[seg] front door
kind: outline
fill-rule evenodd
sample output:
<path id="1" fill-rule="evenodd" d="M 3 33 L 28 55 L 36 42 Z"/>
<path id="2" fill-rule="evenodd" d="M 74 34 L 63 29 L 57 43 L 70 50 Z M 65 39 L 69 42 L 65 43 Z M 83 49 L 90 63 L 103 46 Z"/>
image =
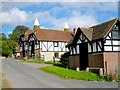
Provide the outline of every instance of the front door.
<path id="1" fill-rule="evenodd" d="M 80 70 L 86 70 L 86 69 L 88 66 L 88 43 L 81 43 L 80 46 Z"/>

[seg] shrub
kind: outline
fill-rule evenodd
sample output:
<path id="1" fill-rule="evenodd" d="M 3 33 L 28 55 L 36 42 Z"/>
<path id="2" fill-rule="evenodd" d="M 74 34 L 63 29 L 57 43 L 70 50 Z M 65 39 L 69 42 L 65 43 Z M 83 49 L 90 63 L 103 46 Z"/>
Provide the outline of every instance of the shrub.
<path id="1" fill-rule="evenodd" d="M 67 64 L 68 58 L 70 54 L 71 53 L 67 52 L 62 55 L 61 56 L 60 63 L 61 61 L 62 66 L 66 68 L 67 66 Z"/>

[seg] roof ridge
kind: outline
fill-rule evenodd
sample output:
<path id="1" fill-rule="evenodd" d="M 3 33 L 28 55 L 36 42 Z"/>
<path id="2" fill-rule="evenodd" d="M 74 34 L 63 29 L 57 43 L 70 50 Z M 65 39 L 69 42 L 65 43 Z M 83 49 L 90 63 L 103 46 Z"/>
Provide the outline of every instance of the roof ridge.
<path id="1" fill-rule="evenodd" d="M 66 33 L 64 30 L 55 30 L 55 29 L 40 29 L 40 30 L 36 30 L 39 31 L 42 30 L 43 31 L 45 30 L 45 31 L 57 31 L 57 32 L 65 32 Z M 72 31 L 70 31 L 70 34 Z M 67 33 L 68 33 L 68 32 Z"/>
<path id="2" fill-rule="evenodd" d="M 102 23 L 89 27 L 91 28 L 102 25 L 103 24 L 110 22 L 114 20 L 116 20 L 114 21 L 118 20 L 118 18 L 113 19 Z"/>

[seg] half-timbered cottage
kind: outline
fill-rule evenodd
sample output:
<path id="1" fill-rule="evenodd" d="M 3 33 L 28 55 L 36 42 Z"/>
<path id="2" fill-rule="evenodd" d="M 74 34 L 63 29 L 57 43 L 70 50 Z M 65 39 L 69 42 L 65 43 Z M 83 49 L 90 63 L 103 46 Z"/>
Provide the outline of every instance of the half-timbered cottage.
<path id="1" fill-rule="evenodd" d="M 120 55 L 120 21 L 117 17 L 116 19 L 111 20 L 107 22 L 97 25 L 93 26 L 89 28 L 78 28 L 74 30 L 76 33 L 74 37 L 66 46 L 69 50 L 70 53 L 68 65 L 69 68 L 76 68 L 80 70 L 86 70 L 88 67 L 90 70 L 103 68 L 104 69 L 104 73 L 109 73 L 114 72 L 115 74 L 118 70 L 118 63 L 120 64 L 120 62 L 118 62 L 118 56 Z"/>
<path id="2" fill-rule="evenodd" d="M 31 57 L 40 58 L 46 60 L 53 60 L 53 57 L 58 58 L 60 58 L 61 54 L 62 54 L 68 51 L 67 47 L 66 49 L 65 47 L 70 39 L 72 38 L 71 34 L 73 33 L 71 32 L 70 31 L 68 24 L 66 22 L 65 25 L 64 30 L 56 30 L 44 29 L 40 28 L 40 26 L 37 18 L 35 21 L 33 30 L 28 30 L 23 34 L 20 36 L 20 47 L 21 57 Z"/>

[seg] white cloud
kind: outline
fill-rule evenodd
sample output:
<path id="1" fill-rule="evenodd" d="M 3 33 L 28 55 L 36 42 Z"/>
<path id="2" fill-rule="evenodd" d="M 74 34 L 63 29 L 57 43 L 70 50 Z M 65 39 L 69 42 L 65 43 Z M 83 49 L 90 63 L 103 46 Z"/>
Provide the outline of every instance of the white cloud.
<path id="1" fill-rule="evenodd" d="M 2 15 L 2 24 L 5 25 L 14 25 L 23 24 L 23 25 L 27 23 L 31 23 L 32 26 L 34 22 L 33 22 L 36 17 L 38 18 L 40 23 L 46 23 L 46 22 L 51 24 L 53 26 L 52 29 L 63 29 L 64 27 L 64 23 L 67 21 L 68 22 L 70 27 L 73 28 L 77 26 L 83 27 L 87 27 L 91 25 L 96 24 L 97 22 L 94 17 L 94 16 L 81 15 L 81 14 L 74 10 L 74 11 L 70 13 L 72 13 L 70 17 L 69 16 L 67 20 L 66 17 L 62 18 L 56 19 L 54 16 L 50 15 L 49 11 L 40 12 L 34 13 L 29 13 L 28 11 L 28 13 L 25 11 L 23 11 L 17 8 L 14 8 L 12 9 L 8 12 L 3 12 Z"/>
<path id="2" fill-rule="evenodd" d="M 103 11 L 111 11 L 109 10 L 113 11 L 116 10 L 114 6 L 117 4 L 107 3 L 61 3 L 62 7 L 54 7 L 45 11 L 37 12 L 33 13 L 32 11 L 27 12 L 23 10 L 21 10 L 18 8 L 14 8 L 7 10 L 9 11 L 4 11 L 1 13 L 2 17 L 0 17 L 0 21 L 2 18 L 2 23 L 0 23 L 0 24 L 5 25 L 15 25 L 22 24 L 24 25 L 28 23 L 32 25 L 33 25 L 34 21 L 36 17 L 39 19 L 40 24 L 43 23 L 50 23 L 53 27 L 50 28 L 55 29 L 63 29 L 64 27 L 64 23 L 67 21 L 71 29 L 72 28 L 73 28 L 77 26 L 82 27 L 88 27 L 98 23 L 96 20 L 96 17 L 94 13 L 93 13 L 95 9 Z M 64 9 L 66 9 L 71 11 L 70 16 L 62 17 L 63 18 L 59 18 L 53 17 L 56 15 Z M 85 10 L 88 11 L 84 14 L 79 11 L 77 11 L 81 9 L 85 7 Z M 46 28 L 48 27 L 42 26 L 42 28 Z M 53 12 L 54 14 L 50 15 L 52 14 L 49 12 Z"/>
<path id="3" fill-rule="evenodd" d="M 96 3 L 95 7 L 96 6 L 95 8 L 98 10 L 103 11 L 109 11 L 118 12 L 118 3 L 114 2 L 107 2 L 103 3 L 104 2 L 100 3 Z"/>
<path id="4" fill-rule="evenodd" d="M 29 14 L 27 12 L 19 10 L 18 8 L 13 8 L 8 12 L 2 12 L 1 15 L 0 20 L 2 20 L 2 25 L 10 25 L 15 24 L 13 25 L 18 24 L 22 24 L 24 21 L 24 23 L 28 21 Z M 1 24 L 1 23 L 0 22 L 0 24 Z"/>
<path id="5" fill-rule="evenodd" d="M 81 0 L 25 0 L 27 1 L 23 0 L 4 0 L 2 1 L 13 2 L 117 2 L 119 0 L 83 0 L 85 1 Z"/>
<path id="6" fill-rule="evenodd" d="M 49 28 L 43 27 L 45 26 L 41 26 L 39 27 L 43 29 L 47 29 Z"/>
<path id="7" fill-rule="evenodd" d="M 8 36 L 10 34 L 12 34 L 12 31 L 7 31 Z"/>
<path id="8" fill-rule="evenodd" d="M 80 14 L 82 13 L 74 12 L 72 17 L 70 17 L 68 23 L 69 21 L 70 26 L 75 27 L 87 27 L 97 24 L 97 21 L 95 20 L 95 16 L 91 15 L 92 16 L 88 15 L 90 16 L 84 15 Z"/>
<path id="9" fill-rule="evenodd" d="M 88 10 L 92 10 L 96 11 L 94 10 L 103 11 L 110 11 L 114 12 L 118 11 L 118 3 L 116 2 L 104 2 L 100 1 L 102 2 L 80 2 L 68 3 L 64 2 L 66 3 L 60 3 L 62 4 L 64 8 L 73 9 L 80 10 L 80 7 L 82 9 L 83 8 L 87 9 L 88 13 L 90 11 Z"/>

